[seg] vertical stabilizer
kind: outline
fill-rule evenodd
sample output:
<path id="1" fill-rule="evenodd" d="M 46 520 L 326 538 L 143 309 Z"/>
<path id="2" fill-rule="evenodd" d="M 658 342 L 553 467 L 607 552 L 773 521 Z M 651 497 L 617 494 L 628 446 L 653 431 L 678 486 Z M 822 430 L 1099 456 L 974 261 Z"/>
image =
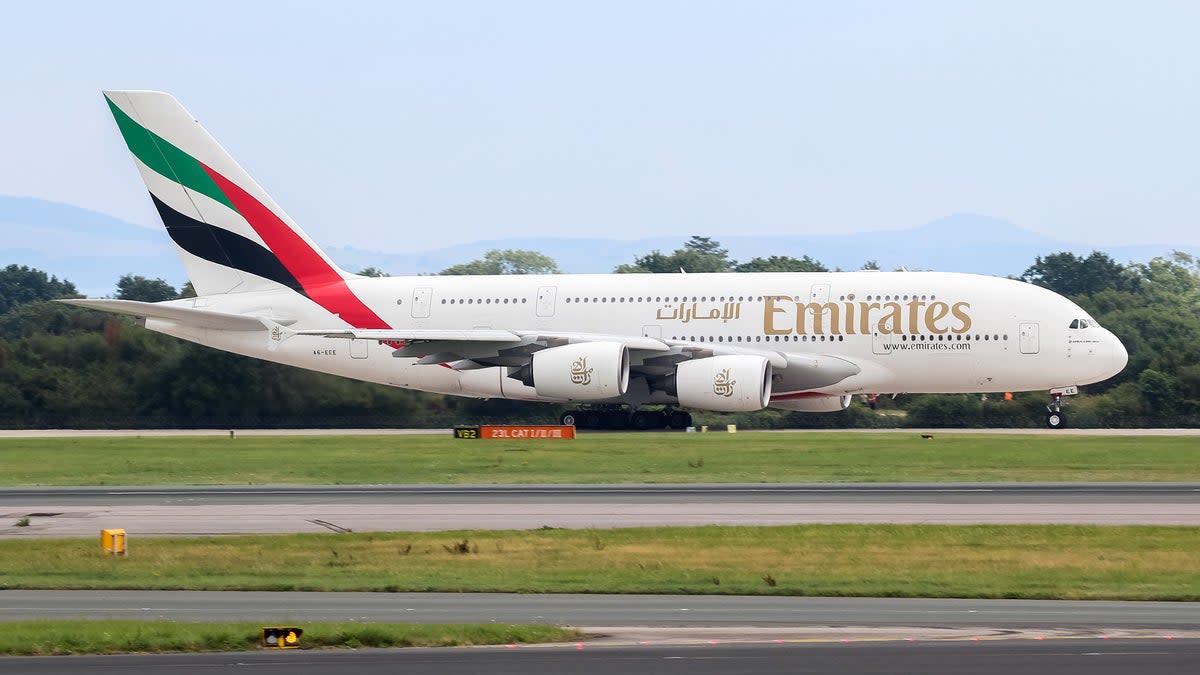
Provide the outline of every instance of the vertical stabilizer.
<path id="1" fill-rule="evenodd" d="M 281 285 L 305 294 L 306 287 L 341 282 L 345 276 L 190 114 L 170 94 L 147 91 L 105 91 L 106 100 L 163 221 L 177 247 L 197 293 L 205 295 L 274 289 Z"/>

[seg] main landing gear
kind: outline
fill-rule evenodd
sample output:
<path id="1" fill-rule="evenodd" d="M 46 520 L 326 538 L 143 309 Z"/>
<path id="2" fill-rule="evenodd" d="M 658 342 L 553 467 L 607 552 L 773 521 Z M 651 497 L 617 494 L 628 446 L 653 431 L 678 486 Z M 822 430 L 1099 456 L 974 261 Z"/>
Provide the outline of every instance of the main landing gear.
<path id="1" fill-rule="evenodd" d="M 1047 406 L 1046 423 L 1048 428 L 1053 429 L 1060 429 L 1065 427 L 1067 420 L 1065 415 L 1062 411 L 1062 393 L 1052 393 L 1052 402 Z"/>
<path id="2" fill-rule="evenodd" d="M 692 416 L 685 411 L 668 409 L 629 412 L 623 406 L 599 406 L 567 411 L 561 415 L 560 422 L 565 425 L 573 425 L 579 429 L 604 429 L 615 430 L 632 429 L 642 431 L 668 428 L 679 430 L 692 426 Z"/>

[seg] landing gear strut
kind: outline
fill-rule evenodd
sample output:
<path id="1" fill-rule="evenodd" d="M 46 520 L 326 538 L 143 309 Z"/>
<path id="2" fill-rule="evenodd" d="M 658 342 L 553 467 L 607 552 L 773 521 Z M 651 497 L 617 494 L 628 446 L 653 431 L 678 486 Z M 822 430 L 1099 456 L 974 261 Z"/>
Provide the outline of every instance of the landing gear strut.
<path id="1" fill-rule="evenodd" d="M 1052 403 L 1047 406 L 1046 424 L 1049 429 L 1060 429 L 1065 427 L 1067 419 L 1065 415 L 1062 411 L 1062 393 L 1052 393 Z"/>

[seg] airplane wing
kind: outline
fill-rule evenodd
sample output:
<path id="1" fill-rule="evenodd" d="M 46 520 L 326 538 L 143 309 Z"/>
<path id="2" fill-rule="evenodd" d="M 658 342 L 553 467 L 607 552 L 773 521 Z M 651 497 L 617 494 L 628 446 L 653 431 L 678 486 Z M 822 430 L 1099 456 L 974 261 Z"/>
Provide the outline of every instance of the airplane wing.
<path id="1" fill-rule="evenodd" d="M 690 342 L 652 337 L 587 333 L 484 329 L 451 330 L 411 329 L 387 329 L 377 330 L 339 329 L 294 331 L 283 329 L 285 339 L 298 335 L 379 341 L 394 346 L 393 357 L 414 358 L 421 365 L 442 364 L 457 370 L 468 370 L 499 366 L 518 368 L 528 365 L 535 353 L 544 349 L 586 342 L 614 342 L 623 344 L 630 350 L 630 371 L 650 378 L 668 376 L 679 362 L 727 355 L 753 355 L 765 358 L 780 378 L 781 390 L 800 391 L 830 386 L 862 371 L 858 365 L 844 358 L 818 353 L 787 353 L 767 348 Z"/>
<path id="2" fill-rule="evenodd" d="M 379 341 L 393 347 L 393 357 L 414 358 L 421 365 L 444 364 L 458 371 L 500 366 L 521 368 L 530 364 L 536 351 L 567 345 L 594 342 L 620 343 L 630 351 L 630 372 L 651 379 L 669 376 L 681 362 L 727 355 L 752 355 L 762 357 L 770 363 L 778 379 L 780 391 L 806 391 L 832 385 L 860 372 L 861 368 L 850 360 L 825 354 L 783 352 L 767 348 L 691 342 L 652 337 L 590 333 L 489 329 L 365 329 L 341 328 L 293 330 L 287 327 L 293 320 L 254 315 L 226 313 L 172 304 L 109 299 L 63 299 L 63 303 L 144 318 L 151 318 L 211 329 L 234 331 L 267 331 L 268 349 L 274 352 L 282 342 L 296 336 Z"/>

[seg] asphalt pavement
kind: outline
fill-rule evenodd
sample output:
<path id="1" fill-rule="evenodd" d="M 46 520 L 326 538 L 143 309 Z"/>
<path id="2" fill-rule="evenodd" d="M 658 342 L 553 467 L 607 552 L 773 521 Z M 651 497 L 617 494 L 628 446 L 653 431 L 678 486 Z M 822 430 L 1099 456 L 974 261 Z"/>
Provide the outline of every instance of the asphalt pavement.
<path id="1" fill-rule="evenodd" d="M 0 488 L 0 538 L 93 536 L 102 528 L 124 528 L 133 537 L 161 535 L 205 535 L 251 533 L 485 529 L 584 528 L 708 525 L 777 525 L 811 523 L 978 524 L 1089 524 L 1200 525 L 1200 485 L 1192 484 L 828 484 L 585 485 L 443 485 L 138 487 Z"/>
<path id="2" fill-rule="evenodd" d="M 1194 675 L 1200 660 L 1200 640 L 1078 640 L 926 643 L 906 642 L 831 644 L 791 643 L 712 645 L 692 647 L 627 646 L 617 647 L 502 648 L 263 652 L 161 655 L 0 658 L 0 668 L 8 672 L 48 675 L 87 673 L 156 673 L 184 669 L 190 673 L 241 671 L 260 673 L 367 675 L 398 673 L 452 675 L 486 672 L 490 675 L 525 675 L 532 673 L 655 675 L 772 674 L 831 673 L 957 675 L 1010 675 L 1017 672 L 1052 673 L 1059 675 L 1109 675 L 1139 673 Z"/>

